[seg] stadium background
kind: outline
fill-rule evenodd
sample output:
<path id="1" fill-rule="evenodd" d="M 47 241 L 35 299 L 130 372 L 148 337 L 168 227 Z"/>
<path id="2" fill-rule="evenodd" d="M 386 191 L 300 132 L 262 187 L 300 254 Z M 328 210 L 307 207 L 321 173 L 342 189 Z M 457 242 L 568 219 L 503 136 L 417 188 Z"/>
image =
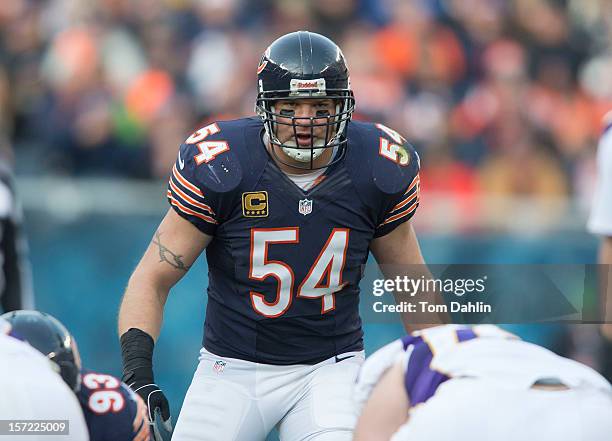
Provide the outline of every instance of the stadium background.
<path id="1" fill-rule="evenodd" d="M 86 2 L 71 0 L 2 0 L 0 7 L 0 144 L 4 159 L 13 163 L 24 208 L 38 308 L 58 316 L 75 334 L 87 367 L 120 375 L 120 357 L 116 334 L 116 314 L 123 288 L 165 210 L 165 182 L 179 145 L 194 129 L 216 119 L 252 114 L 255 94 L 255 67 L 265 46 L 285 32 L 306 28 L 329 36 L 342 47 L 347 58 L 357 102 L 356 118 L 375 120 L 397 129 L 414 144 L 422 157 L 422 202 L 414 221 L 426 260 L 433 263 L 595 263 L 597 240 L 586 233 L 584 227 L 594 183 L 596 142 L 604 113 L 612 107 L 612 4 L 606 0 L 311 0 L 101 0 Z M 204 317 L 206 276 L 205 263 L 202 258 L 171 294 L 155 356 L 156 377 L 170 400 L 175 418 L 196 364 Z M 527 326 L 520 329 L 522 336 L 594 364 L 598 343 L 592 331 L 554 326 Z M 397 336 L 402 331 L 396 326 L 366 324 L 366 344 L 369 352 Z"/>

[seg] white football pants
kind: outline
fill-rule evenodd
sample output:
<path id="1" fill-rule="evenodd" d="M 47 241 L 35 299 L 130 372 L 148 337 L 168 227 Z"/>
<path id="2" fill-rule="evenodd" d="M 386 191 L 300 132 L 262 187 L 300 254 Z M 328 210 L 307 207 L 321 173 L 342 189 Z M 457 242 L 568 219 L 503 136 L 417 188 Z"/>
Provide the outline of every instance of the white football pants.
<path id="1" fill-rule="evenodd" d="M 423 404 L 411 409 L 408 422 L 397 431 L 390 441 L 426 440 L 431 441 L 454 441 L 459 440 L 484 441 L 610 441 L 612 434 L 612 394 L 592 387 L 560 390 L 519 389 L 477 379 L 451 379 L 440 386 L 433 397 Z"/>
<path id="2" fill-rule="evenodd" d="M 353 389 L 358 371 L 364 360 L 364 352 L 346 353 L 329 359 L 314 365 L 298 365 L 282 366 L 262 364 L 231 358 L 219 357 L 202 348 L 199 364 L 187 393 L 172 437 L 172 441 L 263 441 L 273 428 L 278 428 L 281 441 L 350 441 L 357 417 L 352 398 Z"/>

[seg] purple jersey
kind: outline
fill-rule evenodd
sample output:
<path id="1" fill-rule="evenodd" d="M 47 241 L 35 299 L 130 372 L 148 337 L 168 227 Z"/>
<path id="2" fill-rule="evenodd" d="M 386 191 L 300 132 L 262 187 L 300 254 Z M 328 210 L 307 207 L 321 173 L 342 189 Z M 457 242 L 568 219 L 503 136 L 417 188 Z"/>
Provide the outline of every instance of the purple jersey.
<path id="1" fill-rule="evenodd" d="M 217 355 L 270 364 L 315 363 L 341 353 L 363 349 L 361 322 L 358 312 L 359 284 L 371 241 L 388 233 L 412 217 L 419 203 L 419 161 L 415 151 L 397 132 L 378 124 L 351 122 L 348 126 L 348 147 L 344 160 L 330 166 L 308 191 L 302 190 L 281 171 L 270 157 L 262 141 L 263 125 L 257 117 L 211 124 L 197 131 L 182 145 L 169 183 L 168 200 L 175 211 L 205 233 L 214 237 L 206 250 L 209 274 L 208 298 L 203 345 Z"/>
<path id="2" fill-rule="evenodd" d="M 423 334 L 417 335 L 410 334 L 401 339 L 405 351 L 409 352 L 408 360 L 405 372 L 404 385 L 412 406 L 423 403 L 433 396 L 439 385 L 451 378 L 444 373 L 438 371 L 432 367 L 431 363 L 433 358 L 434 352 L 430 343 Z M 462 342 L 477 338 L 477 336 L 471 328 L 466 327 L 457 329 L 452 331 L 457 342 Z"/>
<path id="3" fill-rule="evenodd" d="M 84 369 L 81 373 L 81 387 L 77 394 L 89 431 L 90 441 L 149 441 L 149 428 L 146 407 L 142 400 L 123 383 L 118 379 L 109 375 L 96 373 Z"/>

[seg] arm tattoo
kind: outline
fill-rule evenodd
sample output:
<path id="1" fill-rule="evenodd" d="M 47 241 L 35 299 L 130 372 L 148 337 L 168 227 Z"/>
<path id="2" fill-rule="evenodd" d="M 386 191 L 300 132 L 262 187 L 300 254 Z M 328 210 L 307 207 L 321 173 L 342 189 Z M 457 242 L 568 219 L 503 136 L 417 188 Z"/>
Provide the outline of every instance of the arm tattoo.
<path id="1" fill-rule="evenodd" d="M 186 272 L 191 268 L 185 264 L 182 259 L 182 256 L 174 253 L 161 243 L 159 231 L 156 231 L 153 241 L 158 247 L 160 262 L 166 262 L 175 268 Z"/>

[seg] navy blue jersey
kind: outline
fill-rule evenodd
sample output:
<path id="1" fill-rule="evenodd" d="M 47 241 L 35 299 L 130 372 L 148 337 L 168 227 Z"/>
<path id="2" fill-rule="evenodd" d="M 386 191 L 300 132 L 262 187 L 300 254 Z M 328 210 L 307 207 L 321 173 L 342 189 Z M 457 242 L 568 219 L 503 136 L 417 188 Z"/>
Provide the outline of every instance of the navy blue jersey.
<path id="1" fill-rule="evenodd" d="M 363 349 L 361 322 L 358 312 L 359 283 L 371 240 L 386 234 L 412 217 L 419 203 L 419 160 L 413 148 L 395 131 L 378 124 L 351 122 L 348 127 L 348 147 L 345 159 L 328 168 L 312 189 L 304 191 L 290 180 L 274 163 L 262 142 L 263 125 L 257 117 L 211 124 L 197 131 L 182 145 L 169 183 L 168 200 L 175 211 L 205 233 L 214 236 L 206 251 L 209 273 L 208 300 L 203 345 L 216 355 L 272 364 L 315 363 L 338 354 Z"/>
<path id="2" fill-rule="evenodd" d="M 149 427 L 146 407 L 143 401 L 123 383 L 118 379 L 109 375 L 96 373 L 84 369 L 81 373 L 81 387 L 77 394 L 89 431 L 90 441 L 149 441 Z"/>

